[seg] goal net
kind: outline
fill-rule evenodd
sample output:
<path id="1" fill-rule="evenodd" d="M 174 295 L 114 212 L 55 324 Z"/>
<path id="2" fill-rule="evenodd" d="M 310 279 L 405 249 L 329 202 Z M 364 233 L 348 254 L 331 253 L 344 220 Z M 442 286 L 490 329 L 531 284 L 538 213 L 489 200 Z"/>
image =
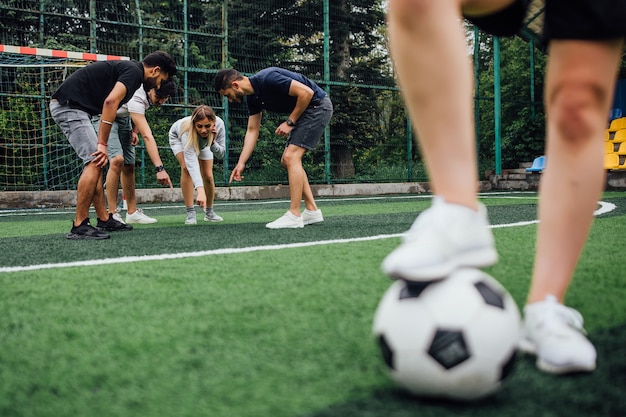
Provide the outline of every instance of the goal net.
<path id="1" fill-rule="evenodd" d="M 125 57 L 66 51 L 0 45 L 0 191 L 31 191 L 75 189 L 83 165 L 77 157 L 66 138 L 50 116 L 48 107 L 51 96 L 66 77 L 79 68 L 93 61 L 129 59 Z"/>

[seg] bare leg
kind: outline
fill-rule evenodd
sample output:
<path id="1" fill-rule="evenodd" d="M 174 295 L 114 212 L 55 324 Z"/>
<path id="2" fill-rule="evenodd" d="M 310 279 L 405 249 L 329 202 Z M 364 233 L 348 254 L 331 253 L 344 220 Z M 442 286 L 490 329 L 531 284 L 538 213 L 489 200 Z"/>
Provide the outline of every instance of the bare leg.
<path id="1" fill-rule="evenodd" d="M 572 277 L 591 225 L 598 200 L 602 193 L 605 179 L 603 167 L 603 136 L 612 99 L 621 50 L 621 42 L 552 41 L 550 48 L 550 59 L 546 77 L 547 141 L 547 167 L 542 177 L 535 265 L 528 303 L 541 301 L 548 295 L 553 295 L 562 302 Z"/>
<path id="2" fill-rule="evenodd" d="M 398 73 L 399 83 L 422 149 L 434 192 L 449 202 L 476 208 L 477 176 L 472 108 L 472 76 L 465 38 L 460 22 L 461 17 L 459 1 L 409 1 L 399 0 L 389 3 L 388 26 L 390 50 Z"/>
<path id="3" fill-rule="evenodd" d="M 84 168 L 77 185 L 77 202 L 75 222 L 74 225 L 77 226 L 81 224 L 85 219 L 89 217 L 89 208 L 91 204 L 97 200 L 96 194 L 98 194 L 98 184 L 100 184 L 100 188 L 102 191 L 102 169 L 91 163 L 88 163 Z M 104 213 L 100 212 L 96 213 L 99 217 L 105 215 L 106 210 L 105 208 Z M 108 217 L 100 217 L 106 220 Z M 101 201 L 104 201 L 103 196 Z"/>
<path id="4" fill-rule="evenodd" d="M 207 207 L 213 207 L 215 194 L 215 186 L 213 172 L 213 160 L 199 160 L 204 187 L 206 195 L 206 201 Z"/>
<path id="5" fill-rule="evenodd" d="M 310 188 L 305 170 L 302 165 L 302 158 L 306 150 L 306 149 L 293 145 L 288 145 L 283 154 L 281 159 L 281 163 L 288 173 L 290 198 L 290 209 L 291 213 L 299 217 L 300 215 L 300 208 L 303 195 L 305 189 L 308 188 L 310 193 Z M 310 196 L 312 200 L 312 192 Z"/>
<path id="6" fill-rule="evenodd" d="M 106 178 L 106 196 L 108 208 L 110 213 L 115 213 L 117 210 L 117 202 L 119 183 L 124 161 L 122 156 L 118 155 L 109 160 L 109 167 Z"/>
<path id="7" fill-rule="evenodd" d="M 134 213 L 137 209 L 136 192 L 135 176 L 134 165 L 124 165 L 122 170 L 122 174 L 121 178 L 122 186 L 123 193 L 126 200 L 127 206 L 127 213 L 130 214 Z"/>
<path id="8" fill-rule="evenodd" d="M 190 175 L 187 170 L 186 165 L 184 159 L 184 152 L 179 152 L 176 157 L 181 167 L 181 189 L 183 196 L 184 202 L 186 207 L 190 207 L 194 206 L 194 188 L 192 180 Z"/>

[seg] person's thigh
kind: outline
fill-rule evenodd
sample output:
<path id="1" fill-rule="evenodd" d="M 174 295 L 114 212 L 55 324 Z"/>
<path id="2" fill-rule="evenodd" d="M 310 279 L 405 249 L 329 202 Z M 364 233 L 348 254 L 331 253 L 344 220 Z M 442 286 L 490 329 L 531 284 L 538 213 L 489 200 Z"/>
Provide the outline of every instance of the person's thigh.
<path id="1" fill-rule="evenodd" d="M 81 110 L 75 109 L 65 105 L 61 105 L 55 102 L 50 105 L 51 115 L 64 134 L 67 138 L 70 144 L 85 165 L 94 159 L 93 154 L 97 149 L 97 135 L 91 123 L 89 114 Z"/>
<path id="2" fill-rule="evenodd" d="M 320 105 L 308 107 L 298 120 L 296 124 L 288 138 L 287 145 L 295 145 L 310 150 L 314 149 L 320 141 L 325 129 L 328 124 L 333 113 L 333 107 L 330 99 L 325 98 Z"/>

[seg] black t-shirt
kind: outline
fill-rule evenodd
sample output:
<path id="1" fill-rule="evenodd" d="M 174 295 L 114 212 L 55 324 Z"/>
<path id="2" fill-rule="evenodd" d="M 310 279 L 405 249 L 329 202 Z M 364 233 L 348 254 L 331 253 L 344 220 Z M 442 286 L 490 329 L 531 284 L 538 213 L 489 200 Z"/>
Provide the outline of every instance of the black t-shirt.
<path id="1" fill-rule="evenodd" d="M 276 67 L 271 67 L 262 70 L 250 77 L 250 81 L 254 90 L 254 94 L 246 96 L 246 102 L 250 115 L 258 114 L 263 110 L 280 113 L 290 113 L 295 107 L 297 98 L 293 96 L 289 96 L 289 88 L 293 80 L 299 81 L 312 89 L 314 93 L 311 102 L 318 101 L 326 97 L 325 91 L 314 82 L 301 74 Z"/>
<path id="2" fill-rule="evenodd" d="M 94 62 L 78 70 L 69 76 L 51 97 L 63 104 L 67 103 L 72 107 L 83 110 L 92 115 L 100 114 L 105 100 L 118 80 L 126 86 L 127 92 L 120 105 L 128 102 L 135 92 L 142 84 L 144 72 L 142 62 L 127 61 L 112 61 Z"/>

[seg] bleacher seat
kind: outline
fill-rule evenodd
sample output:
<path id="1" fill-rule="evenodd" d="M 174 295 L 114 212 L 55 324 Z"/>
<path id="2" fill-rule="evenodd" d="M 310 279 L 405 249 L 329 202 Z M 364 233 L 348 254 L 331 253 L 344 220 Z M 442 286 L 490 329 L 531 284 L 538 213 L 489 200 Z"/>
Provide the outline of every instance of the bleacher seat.
<path id="1" fill-rule="evenodd" d="M 604 166 L 606 170 L 626 170 L 626 155 L 619 155 L 616 153 L 612 153 L 608 154 L 605 154 Z"/>
<path id="2" fill-rule="evenodd" d="M 610 132 L 615 132 L 621 129 L 626 129 L 626 117 L 621 117 L 616 119 L 615 119 L 610 122 L 609 131 Z"/>
<path id="3" fill-rule="evenodd" d="M 534 159 L 531 167 L 527 168 L 526 167 L 526 172 L 538 172 L 540 173 L 545 169 L 546 165 L 546 156 L 541 156 Z"/>
<path id="4" fill-rule="evenodd" d="M 616 143 L 609 141 L 605 141 L 604 144 L 604 153 L 606 154 L 613 153 L 617 151 L 616 146 L 615 148 Z M 616 145 L 619 147 L 619 144 Z"/>
<path id="5" fill-rule="evenodd" d="M 616 131 L 610 141 L 616 143 L 626 142 L 626 129 L 621 129 Z"/>

